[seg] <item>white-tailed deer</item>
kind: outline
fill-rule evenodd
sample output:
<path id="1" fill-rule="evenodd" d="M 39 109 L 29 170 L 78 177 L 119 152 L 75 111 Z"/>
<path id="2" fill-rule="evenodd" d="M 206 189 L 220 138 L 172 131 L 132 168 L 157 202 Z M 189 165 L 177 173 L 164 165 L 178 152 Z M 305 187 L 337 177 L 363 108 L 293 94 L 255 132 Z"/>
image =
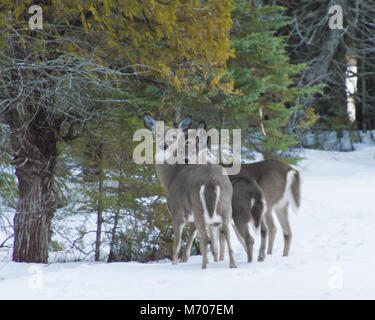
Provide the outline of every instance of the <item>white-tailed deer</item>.
<path id="1" fill-rule="evenodd" d="M 206 268 L 208 261 L 207 252 L 209 243 L 215 247 L 217 241 L 210 241 L 206 229 L 207 225 L 217 226 L 221 224 L 223 235 L 227 243 L 230 259 L 229 267 L 236 267 L 231 244 L 228 224 L 231 219 L 232 213 L 231 203 L 232 195 L 232 185 L 228 177 L 224 175 L 222 166 L 211 164 L 198 165 L 182 164 L 178 163 L 172 164 L 167 163 L 169 158 L 173 157 L 177 158 L 177 150 L 171 146 L 178 141 L 185 143 L 185 137 L 189 128 L 191 127 L 192 121 L 190 116 L 186 117 L 179 122 L 177 128 L 169 127 L 164 127 L 164 137 L 158 137 L 155 119 L 148 114 L 144 115 L 144 123 L 145 127 L 153 132 L 161 143 L 156 143 L 156 160 L 161 159 L 165 162 L 161 164 L 156 163 L 156 172 L 159 179 L 166 192 L 167 205 L 172 217 L 172 223 L 174 235 L 173 257 L 172 263 L 177 265 L 181 242 L 181 238 L 183 227 L 187 221 L 193 222 L 200 236 L 200 249 L 202 256 L 202 268 Z M 217 257 L 217 253 L 214 253 L 214 257 Z"/>
<path id="2" fill-rule="evenodd" d="M 266 209 L 265 196 L 259 185 L 254 181 L 244 177 L 239 177 L 232 180 L 233 189 L 232 204 L 232 208 L 233 228 L 239 241 L 247 254 L 248 262 L 252 262 L 254 238 L 250 235 L 249 226 L 251 224 L 255 230 L 261 229 L 261 241 L 258 258 L 258 261 L 263 261 L 265 257 L 267 230 L 264 220 L 264 213 Z M 195 226 L 191 225 L 186 249 L 184 253 L 183 261 L 187 261 L 189 257 L 193 240 L 195 236 Z M 221 232 L 220 237 L 220 260 L 224 260 L 224 250 L 225 240 Z M 213 242 L 218 240 L 215 229 L 210 229 L 211 237 Z"/>
<path id="3" fill-rule="evenodd" d="M 258 257 L 258 261 L 264 261 L 265 255 L 267 229 L 263 220 L 266 207 L 265 196 L 259 185 L 254 181 L 244 177 L 239 177 L 232 180 L 233 189 L 232 204 L 232 214 L 234 225 L 234 229 L 239 240 L 247 253 L 248 262 L 252 262 L 253 248 L 254 240 L 249 231 L 249 225 L 251 224 L 255 230 L 261 229 L 261 243 Z M 224 254 L 223 249 L 220 254 Z M 224 259 L 224 255 L 219 258 Z M 220 247 L 224 246 L 221 242 Z"/>
<path id="4" fill-rule="evenodd" d="M 264 192 L 265 196 L 267 209 L 265 215 L 265 220 L 268 232 L 268 243 L 267 254 L 272 254 L 276 231 L 276 227 L 272 215 L 274 209 L 283 231 L 284 245 L 283 256 L 288 256 L 292 237 L 292 233 L 289 221 L 288 210 L 289 204 L 295 212 L 299 208 L 301 200 L 301 180 L 299 171 L 282 161 L 275 159 L 268 159 L 258 162 L 241 165 L 241 169 L 238 175 L 230 176 L 231 181 L 239 177 L 244 177 L 256 181 Z"/>
<path id="5" fill-rule="evenodd" d="M 241 164 L 241 170 L 237 175 L 229 176 L 231 181 L 236 181 L 239 177 L 244 177 L 257 183 L 263 192 L 266 200 L 266 209 L 264 218 L 267 229 L 266 231 L 263 225 L 263 232 L 261 229 L 261 248 L 259 252 L 258 260 L 262 261 L 264 258 L 265 234 L 268 233 L 268 243 L 267 254 L 272 254 L 276 232 L 276 228 L 272 214 L 274 209 L 283 231 L 284 245 L 283 256 L 288 256 L 292 237 L 292 233 L 289 221 L 288 210 L 289 204 L 295 212 L 300 207 L 301 197 L 301 179 L 299 171 L 282 161 L 277 159 L 267 159 L 259 162 L 245 164 Z M 206 123 L 202 120 L 199 125 L 206 130 Z M 220 249 L 220 260 L 224 258 L 224 251 Z M 235 230 L 241 244 L 244 245 L 244 242 L 238 236 L 238 232 Z M 185 261 L 189 256 L 190 252 L 185 252 Z M 220 239 L 220 247 L 222 247 L 222 239 Z M 191 229 L 190 234 L 193 233 Z"/>

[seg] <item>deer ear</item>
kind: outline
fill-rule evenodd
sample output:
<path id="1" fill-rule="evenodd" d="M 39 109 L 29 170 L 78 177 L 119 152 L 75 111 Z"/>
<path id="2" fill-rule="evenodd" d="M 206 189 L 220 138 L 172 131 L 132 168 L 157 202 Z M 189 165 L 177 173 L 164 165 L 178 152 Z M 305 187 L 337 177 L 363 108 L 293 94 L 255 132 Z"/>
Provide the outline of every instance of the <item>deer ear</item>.
<path id="1" fill-rule="evenodd" d="M 144 122 L 144 124 L 145 128 L 149 129 L 154 134 L 155 134 L 156 126 L 156 122 L 155 120 L 150 114 L 146 113 L 143 118 Z"/>
<path id="2" fill-rule="evenodd" d="M 203 129 L 206 130 L 207 128 L 206 124 L 204 120 L 201 120 L 199 123 L 198 128 L 197 126 L 198 131 L 199 129 Z"/>
<path id="3" fill-rule="evenodd" d="M 190 115 L 186 117 L 180 121 L 178 125 L 178 129 L 179 129 L 183 131 L 184 131 L 188 130 L 191 126 L 192 122 L 192 118 Z"/>

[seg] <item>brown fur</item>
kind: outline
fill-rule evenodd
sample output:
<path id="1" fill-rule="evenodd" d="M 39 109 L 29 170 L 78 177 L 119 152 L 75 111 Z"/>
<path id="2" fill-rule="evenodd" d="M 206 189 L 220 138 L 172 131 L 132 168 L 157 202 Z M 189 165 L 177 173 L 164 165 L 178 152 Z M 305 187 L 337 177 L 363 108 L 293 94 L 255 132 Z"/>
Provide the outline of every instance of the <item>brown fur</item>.
<path id="1" fill-rule="evenodd" d="M 156 172 L 167 194 L 167 205 L 172 217 L 172 221 L 174 236 L 173 256 L 172 263 L 177 265 L 181 242 L 181 235 L 183 227 L 191 215 L 194 217 L 194 224 L 200 236 L 200 247 L 202 255 L 202 268 L 206 268 L 208 262 L 207 253 L 207 247 L 210 242 L 206 229 L 207 220 L 205 222 L 204 210 L 200 196 L 200 191 L 203 184 L 205 187 L 206 206 L 211 214 L 216 203 L 216 194 L 215 189 L 218 185 L 221 191 L 216 210 L 217 215 L 221 217 L 222 221 L 222 227 L 228 246 L 230 258 L 230 267 L 236 267 L 230 240 L 228 224 L 231 219 L 232 211 L 231 205 L 232 193 L 232 185 L 228 177 L 222 173 L 223 168 L 219 165 L 215 164 L 201 165 L 177 164 L 156 164 Z M 156 152 L 162 153 L 165 151 L 164 144 L 168 145 L 172 142 L 166 140 L 168 131 L 174 129 L 169 127 L 164 127 L 164 141 L 160 146 L 156 146 Z M 145 127 L 155 133 L 155 121 L 150 115 L 145 115 L 144 119 Z M 187 131 L 191 124 L 191 117 L 186 117 L 179 123 L 179 127 L 187 136 Z"/>
<path id="2" fill-rule="evenodd" d="M 266 230 L 263 221 L 263 216 L 265 209 L 265 197 L 263 192 L 257 183 L 254 181 L 244 177 L 239 177 L 232 180 L 233 189 L 232 206 L 233 213 L 232 214 L 236 233 L 240 236 L 239 239 L 245 250 L 247 252 L 248 262 L 252 262 L 252 257 L 254 240 L 250 234 L 249 229 L 249 223 L 253 223 L 256 229 L 262 225 L 262 234 L 261 232 L 262 239 L 258 259 L 260 261 L 264 260 L 265 254 Z M 243 241 L 241 241 L 242 237 Z"/>
<path id="3" fill-rule="evenodd" d="M 293 201 L 296 208 L 300 207 L 301 199 L 301 182 L 300 173 L 295 169 L 283 161 L 275 159 L 268 159 L 248 164 L 242 164 L 239 174 L 230 177 L 231 181 L 239 177 L 245 177 L 253 180 L 257 182 L 265 194 L 267 209 L 265 215 L 265 220 L 268 231 L 268 246 L 267 253 L 272 254 L 273 247 L 276 231 L 276 227 L 273 220 L 272 213 L 274 209 L 283 230 L 284 242 L 284 248 L 283 255 L 287 256 L 289 252 L 292 236 L 288 215 L 288 210 L 289 202 Z M 294 173 L 290 187 L 292 197 L 287 202 L 283 203 L 282 201 L 285 197 L 285 189 L 287 185 L 287 176 L 290 171 L 293 171 Z"/>

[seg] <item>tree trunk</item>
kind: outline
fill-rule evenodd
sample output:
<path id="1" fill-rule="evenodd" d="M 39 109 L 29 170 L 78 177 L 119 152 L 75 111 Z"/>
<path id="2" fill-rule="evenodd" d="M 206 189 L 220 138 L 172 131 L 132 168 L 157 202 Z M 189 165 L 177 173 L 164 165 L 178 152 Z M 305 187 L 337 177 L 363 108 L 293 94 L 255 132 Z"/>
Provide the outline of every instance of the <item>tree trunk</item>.
<path id="1" fill-rule="evenodd" d="M 358 81 L 357 92 L 355 98 L 356 98 L 355 105 L 356 108 L 355 113 L 356 123 L 358 130 L 362 130 L 364 129 L 363 122 L 363 110 L 365 101 L 366 89 L 366 83 L 365 78 L 363 74 L 364 72 L 364 68 L 362 60 L 358 60 Z"/>
<path id="2" fill-rule="evenodd" d="M 54 98 L 48 93 L 47 84 L 30 86 L 30 78 L 38 79 L 40 75 L 32 71 L 27 71 L 16 64 L 27 64 L 32 52 L 29 46 L 21 41 L 18 34 L 11 37 L 11 44 L 14 61 L 9 76 L 10 83 L 8 94 L 11 98 L 12 102 L 1 111 L 10 130 L 10 141 L 14 157 L 12 164 L 15 168 L 18 181 L 18 196 L 17 209 L 14 218 L 14 234 L 13 261 L 33 263 L 48 263 L 48 241 L 50 233 L 51 221 L 56 208 L 53 187 L 53 180 L 57 154 L 57 136 L 64 118 L 54 113 Z"/>
<path id="3" fill-rule="evenodd" d="M 13 255 L 13 261 L 21 262 L 48 263 L 48 242 L 51 220 L 55 210 L 55 205 L 53 197 L 51 194 L 52 175 L 46 175 L 40 174 L 31 175 L 27 172 L 17 169 L 18 186 L 19 194 L 17 212 L 14 218 L 14 229 L 15 233 Z"/>
<path id="4" fill-rule="evenodd" d="M 121 180 L 122 172 L 122 167 L 120 163 L 120 170 L 118 188 L 117 192 L 118 190 L 117 198 L 118 196 L 117 203 L 117 207 L 116 212 L 114 218 L 114 223 L 113 228 L 111 234 L 111 239 L 109 253 L 108 259 L 108 263 L 112 262 L 117 260 L 116 255 L 114 251 L 114 246 L 116 242 L 116 236 L 117 228 L 120 216 L 120 209 L 121 205 L 120 200 L 122 193 L 123 188 Z"/>
<path id="5" fill-rule="evenodd" d="M 6 113 L 7 122 L 13 132 L 11 140 L 13 150 L 16 150 L 14 159 L 12 164 L 16 167 L 16 174 L 18 181 L 18 199 L 17 210 L 14 219 L 14 238 L 13 261 L 20 262 L 48 263 L 48 243 L 51 221 L 55 211 L 55 198 L 53 190 L 53 179 L 57 154 L 57 142 L 55 134 L 59 127 L 61 122 L 56 121 L 53 127 L 47 127 L 43 112 L 35 112 L 34 122 L 27 124 L 20 118 L 15 110 Z"/>
<path id="6" fill-rule="evenodd" d="M 101 238 L 102 224 L 103 216 L 102 218 L 103 210 L 102 200 L 103 194 L 102 196 L 103 188 L 103 172 L 100 173 L 99 182 L 98 192 L 99 194 L 97 210 L 97 230 L 96 234 L 95 251 L 95 261 L 100 261 L 100 256 Z"/>

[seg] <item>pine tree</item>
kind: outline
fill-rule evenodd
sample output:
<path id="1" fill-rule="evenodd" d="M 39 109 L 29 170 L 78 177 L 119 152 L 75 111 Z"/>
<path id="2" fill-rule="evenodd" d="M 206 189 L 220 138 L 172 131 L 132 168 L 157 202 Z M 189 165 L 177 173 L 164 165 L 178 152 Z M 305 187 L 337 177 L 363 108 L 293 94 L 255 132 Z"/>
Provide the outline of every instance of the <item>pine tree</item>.
<path id="1" fill-rule="evenodd" d="M 236 94 L 224 99 L 220 106 L 223 113 L 224 121 L 245 129 L 244 132 L 250 131 L 251 143 L 254 148 L 262 153 L 265 158 L 280 156 L 279 151 L 284 151 L 297 142 L 292 130 L 286 130 L 289 121 L 299 108 L 298 98 L 310 91 L 297 89 L 294 81 L 296 76 L 304 66 L 291 64 L 285 50 L 286 43 L 284 38 L 276 34 L 277 30 L 289 23 L 288 18 L 283 13 L 283 8 L 278 6 L 267 6 L 255 7 L 249 1 L 239 0 L 235 2 L 235 9 L 232 14 L 234 23 L 231 33 L 232 45 L 235 51 L 235 57 L 228 62 L 228 75 L 233 81 Z M 307 110 L 303 125 L 311 124 L 316 118 L 312 110 Z"/>
<path id="2" fill-rule="evenodd" d="M 29 18 L 28 9 L 34 2 L 24 0 L 13 2 L 0 0 L 0 62 L 2 69 L 0 76 L 0 122 L 10 128 L 12 156 L 18 182 L 18 204 L 15 220 L 14 261 L 44 263 L 48 262 L 48 241 L 50 225 L 56 209 L 56 201 L 53 189 L 58 151 L 57 145 L 59 141 L 72 139 L 76 127 L 89 122 L 98 114 L 97 105 L 115 102 L 97 94 L 99 90 L 107 92 L 106 97 L 120 90 L 123 94 L 121 101 L 127 103 L 132 84 L 141 81 L 161 81 L 175 87 L 193 88 L 195 73 L 214 68 L 219 76 L 225 69 L 226 60 L 231 54 L 228 37 L 231 21 L 230 12 L 232 8 L 231 1 L 207 1 L 207 8 L 201 8 L 199 2 L 191 0 L 183 3 L 177 0 L 172 0 L 167 5 L 151 0 L 140 3 L 136 0 L 126 1 L 81 1 L 77 0 L 65 2 L 49 0 L 42 3 L 44 25 L 42 30 L 30 30 L 27 24 Z"/>

